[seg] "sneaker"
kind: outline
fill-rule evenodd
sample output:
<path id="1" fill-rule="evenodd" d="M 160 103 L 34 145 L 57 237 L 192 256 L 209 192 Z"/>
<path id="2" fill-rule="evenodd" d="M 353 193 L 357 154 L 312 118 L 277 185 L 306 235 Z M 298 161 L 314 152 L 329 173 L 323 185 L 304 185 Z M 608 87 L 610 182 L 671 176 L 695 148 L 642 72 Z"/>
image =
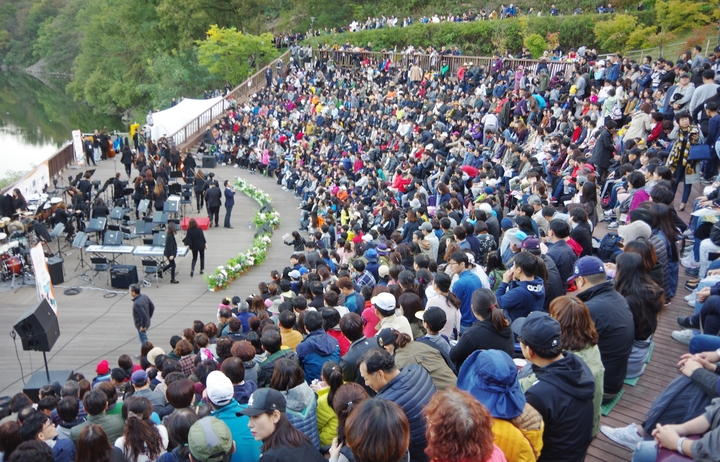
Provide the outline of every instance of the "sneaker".
<path id="1" fill-rule="evenodd" d="M 607 426 L 601 426 L 600 431 L 612 441 L 618 444 L 629 448 L 634 449 L 638 443 L 642 441 L 642 437 L 638 433 L 636 423 L 632 423 L 625 427 L 614 428 Z"/>
<path id="2" fill-rule="evenodd" d="M 689 344 L 696 334 L 695 335 L 695 331 L 688 329 L 677 331 L 673 331 L 671 335 L 672 338 L 677 341 L 684 344 Z"/>
<path id="3" fill-rule="evenodd" d="M 692 316 L 681 316 L 677 318 L 677 324 L 686 329 L 690 329 L 697 328 L 700 327 L 695 325 L 692 322 Z"/>
<path id="4" fill-rule="evenodd" d="M 603 212 L 605 216 L 614 216 L 615 214 L 613 210 L 608 210 Z"/>
<path id="5" fill-rule="evenodd" d="M 619 225 L 618 225 L 617 221 L 615 221 L 611 223 L 607 226 L 607 229 L 617 229 Z"/>
<path id="6" fill-rule="evenodd" d="M 234 168 L 238 168 L 240 167 L 236 164 L 235 163 Z"/>
<path id="7" fill-rule="evenodd" d="M 689 276 L 695 277 L 699 276 L 699 266 L 695 267 L 685 268 L 685 274 Z"/>
<path id="8" fill-rule="evenodd" d="M 686 282 L 684 286 L 687 290 L 694 291 L 697 287 L 699 284 L 699 279 L 691 279 Z"/>
<path id="9" fill-rule="evenodd" d="M 684 298 L 685 301 L 688 302 L 692 301 L 696 299 L 696 295 L 695 293 L 691 293 L 687 295 Z"/>
<path id="10" fill-rule="evenodd" d="M 699 267 L 699 263 L 695 261 L 694 257 L 695 256 L 691 254 L 686 257 L 681 259 L 680 262 L 683 267 L 688 268 L 692 268 Z"/>
<path id="11" fill-rule="evenodd" d="M 687 238 L 695 236 L 692 230 L 693 229 L 688 228 L 683 232 L 683 236 Z"/>
<path id="12" fill-rule="evenodd" d="M 687 303 L 690 307 L 694 308 L 696 304 L 696 298 L 693 299 L 689 300 L 688 299 Z"/>

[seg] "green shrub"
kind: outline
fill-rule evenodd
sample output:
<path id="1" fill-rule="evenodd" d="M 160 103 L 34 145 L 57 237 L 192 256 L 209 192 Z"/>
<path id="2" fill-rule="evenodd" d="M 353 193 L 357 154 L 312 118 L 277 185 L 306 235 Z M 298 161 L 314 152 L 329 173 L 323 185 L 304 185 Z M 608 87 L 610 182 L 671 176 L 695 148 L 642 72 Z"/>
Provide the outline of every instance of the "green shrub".
<path id="1" fill-rule="evenodd" d="M 533 57 L 533 58 L 537 59 L 542 56 L 547 49 L 548 45 L 544 38 L 540 34 L 534 33 L 525 38 L 523 42 L 525 47 L 529 50 Z"/>

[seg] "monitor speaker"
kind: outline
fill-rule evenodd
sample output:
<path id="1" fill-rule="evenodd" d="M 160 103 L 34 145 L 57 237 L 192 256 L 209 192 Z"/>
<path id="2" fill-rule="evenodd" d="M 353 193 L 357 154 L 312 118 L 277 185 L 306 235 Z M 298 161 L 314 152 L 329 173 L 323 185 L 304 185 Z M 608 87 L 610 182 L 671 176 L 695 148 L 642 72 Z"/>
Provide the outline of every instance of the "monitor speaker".
<path id="1" fill-rule="evenodd" d="M 57 317 L 47 300 L 44 300 L 36 306 L 31 308 L 24 313 L 14 326 L 15 331 L 22 341 L 22 346 L 24 351 L 40 351 L 49 352 L 59 337 L 59 326 Z"/>

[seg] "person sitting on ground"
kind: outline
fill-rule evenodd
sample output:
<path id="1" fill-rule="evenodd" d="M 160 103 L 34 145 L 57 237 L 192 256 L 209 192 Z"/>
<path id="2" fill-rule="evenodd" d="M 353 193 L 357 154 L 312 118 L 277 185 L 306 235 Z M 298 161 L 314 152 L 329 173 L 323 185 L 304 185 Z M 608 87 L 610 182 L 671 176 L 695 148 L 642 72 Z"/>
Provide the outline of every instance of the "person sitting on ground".
<path id="1" fill-rule="evenodd" d="M 404 316 L 396 314 L 397 305 L 395 296 L 388 292 L 382 292 L 371 298 L 371 302 L 374 307 L 374 311 L 380 321 L 375 328 L 379 331 L 385 328 L 390 328 L 409 335 L 413 340 L 412 328 L 408 319 Z"/>
<path id="2" fill-rule="evenodd" d="M 23 441 L 40 441 L 51 447 L 54 461 L 59 462 L 73 462 L 75 459 L 76 451 L 75 444 L 71 441 L 67 439 L 57 439 L 57 434 L 56 427 L 45 413 L 38 411 L 34 411 L 30 416 L 23 420 L 22 424 L 19 429 L 18 434 Z"/>
<path id="3" fill-rule="evenodd" d="M 72 428 L 69 435 L 71 440 L 76 443 L 80 433 L 85 425 L 92 423 L 100 425 L 103 429 L 111 442 L 113 442 L 122 435 L 125 424 L 121 415 L 107 415 L 106 412 L 108 403 L 107 396 L 102 391 L 96 390 L 91 390 L 84 395 L 83 402 L 84 407 L 88 415 L 86 421 Z"/>
<path id="4" fill-rule="evenodd" d="M 288 348 L 282 349 L 282 335 L 274 328 L 266 328 L 263 332 L 261 340 L 263 349 L 267 352 L 268 356 L 259 364 L 257 374 L 257 387 L 261 388 L 269 386 L 270 380 L 273 373 L 275 363 L 280 359 L 285 358 L 298 362 L 297 356 L 293 350 Z"/>
<path id="5" fill-rule="evenodd" d="M 513 267 L 503 274 L 503 281 L 496 292 L 497 301 L 500 308 L 504 310 L 508 317 L 512 320 L 525 316 L 534 311 L 542 311 L 545 295 L 545 283 L 540 276 L 544 269 L 544 262 L 539 258 L 528 252 L 520 252 L 515 255 Z"/>
<path id="6" fill-rule="evenodd" d="M 322 365 L 329 360 L 337 362 L 340 360 L 340 348 L 336 339 L 327 334 L 323 328 L 324 323 L 322 314 L 316 311 L 309 311 L 303 315 L 303 323 L 307 336 L 296 348 L 297 356 L 301 365 L 305 376 L 305 380 L 309 383 L 316 379 L 320 381 L 321 375 Z"/>
<path id="7" fill-rule="evenodd" d="M 426 335 L 417 339 L 417 341 L 425 342 L 436 348 L 445 356 L 449 356 L 450 350 L 450 344 L 448 338 L 439 334 L 447 322 L 446 313 L 438 307 L 430 306 L 425 310 L 416 312 L 415 315 L 422 323 L 423 327 L 427 333 Z"/>

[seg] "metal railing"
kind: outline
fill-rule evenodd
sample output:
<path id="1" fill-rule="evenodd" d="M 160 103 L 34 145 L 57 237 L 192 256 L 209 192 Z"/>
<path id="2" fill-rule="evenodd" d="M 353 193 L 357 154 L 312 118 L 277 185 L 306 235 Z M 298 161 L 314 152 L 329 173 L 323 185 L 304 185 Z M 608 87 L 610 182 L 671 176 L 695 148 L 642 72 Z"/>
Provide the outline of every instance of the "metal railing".
<path id="1" fill-rule="evenodd" d="M 422 70 L 435 70 L 439 71 L 443 61 L 449 65 L 449 74 L 454 77 L 459 68 L 467 62 L 487 68 L 492 67 L 492 57 L 462 56 L 449 55 L 433 56 L 426 54 L 414 54 L 410 55 L 396 52 L 377 52 L 334 50 L 317 50 L 313 52 L 325 57 L 332 58 L 335 63 L 342 66 L 350 66 L 362 61 L 369 60 L 375 64 L 389 57 L 394 62 L 407 66 L 410 59 L 416 62 Z M 528 69 L 535 70 L 541 61 L 530 59 L 503 59 L 503 67 L 515 70 L 521 65 Z M 560 71 L 568 78 L 573 68 L 573 63 L 565 61 L 546 61 L 550 76 Z"/>
<path id="2" fill-rule="evenodd" d="M 290 51 L 286 52 L 236 87 L 224 99 L 213 106 L 191 121 L 179 130 L 170 136 L 173 140 L 175 145 L 181 150 L 188 147 L 203 133 L 203 129 L 212 123 L 212 121 L 219 117 L 230 107 L 228 100 L 234 99 L 238 105 L 244 102 L 251 94 L 255 93 L 261 89 L 265 83 L 265 71 L 269 66 L 274 72 L 277 61 L 282 58 L 285 63 Z"/>

